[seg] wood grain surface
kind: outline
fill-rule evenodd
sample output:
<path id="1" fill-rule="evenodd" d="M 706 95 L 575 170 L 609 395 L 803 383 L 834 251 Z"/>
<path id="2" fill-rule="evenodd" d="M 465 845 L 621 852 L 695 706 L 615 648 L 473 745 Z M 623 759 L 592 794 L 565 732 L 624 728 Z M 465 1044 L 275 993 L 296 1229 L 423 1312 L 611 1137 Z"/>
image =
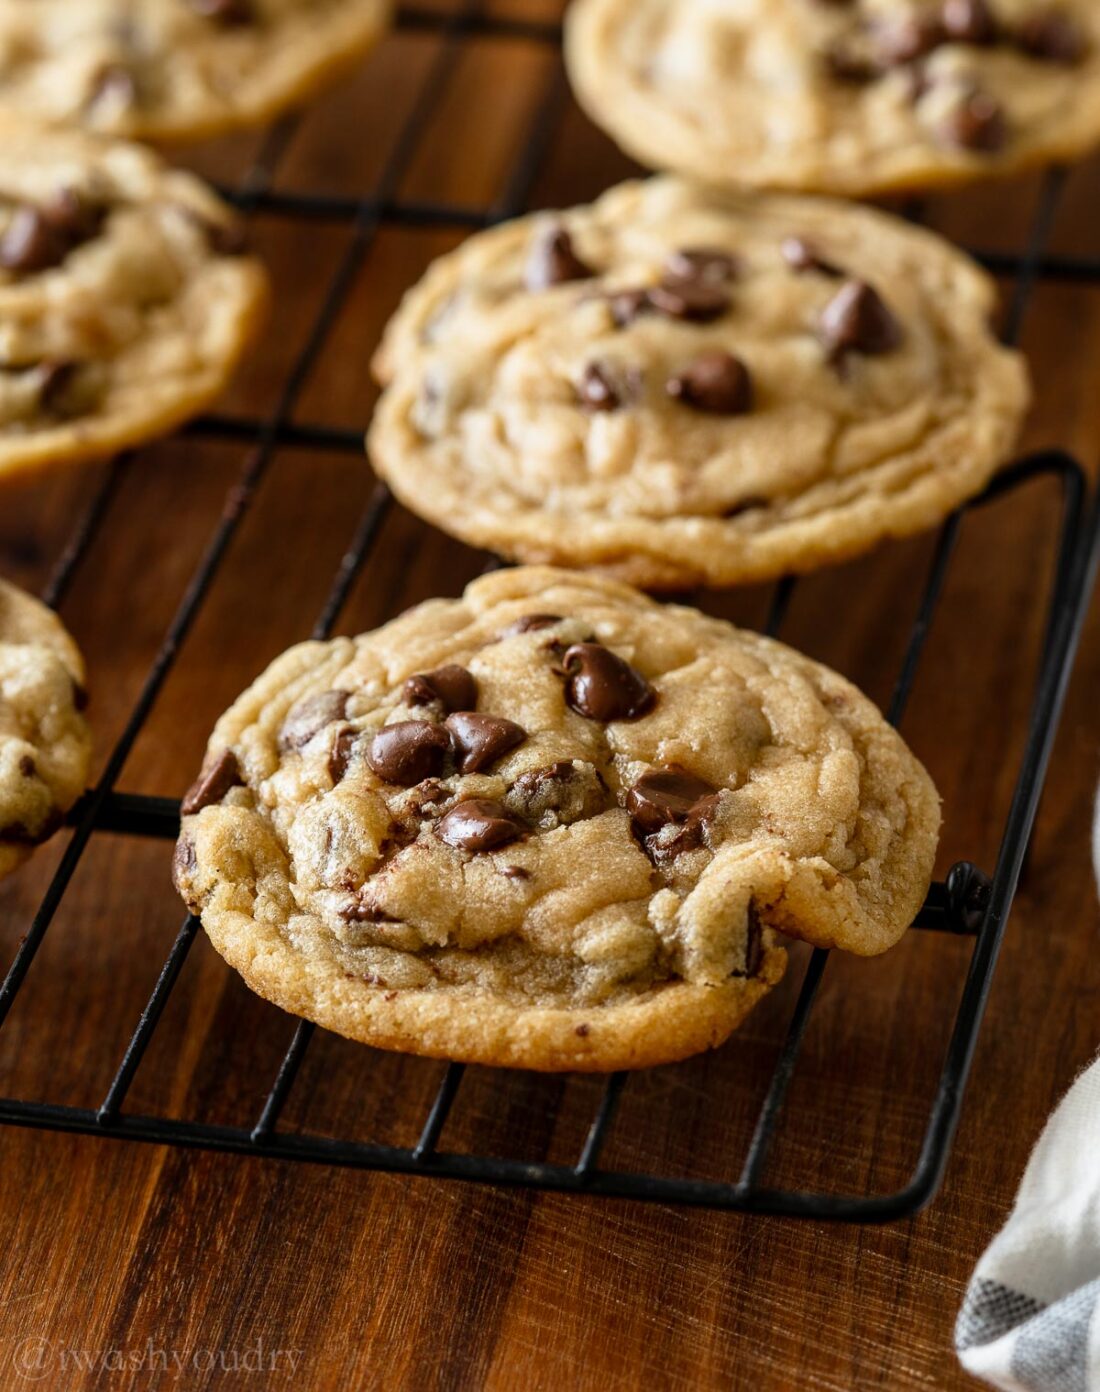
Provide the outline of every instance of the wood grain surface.
<path id="1" fill-rule="evenodd" d="M 822 1392 L 968 1387 L 951 1353 L 951 1330 L 969 1269 L 1005 1215 L 1028 1151 L 1050 1107 L 1100 1042 L 1100 958 L 1088 834 L 1100 739 L 1100 614 L 1089 622 L 1031 852 L 999 966 L 944 1190 L 919 1218 L 868 1230 L 488 1189 L 8 1129 L 0 1133 L 0 1385 L 206 1387 L 231 1383 L 294 1389 L 818 1389 Z M 939 875 L 957 858 L 992 866 L 1016 770 L 1041 633 L 1057 507 L 1056 489 L 1040 483 L 968 519 L 903 729 L 946 799 Z M 914 933 L 882 960 L 830 962 L 766 1178 L 774 1184 L 884 1192 L 903 1184 L 913 1165 L 961 987 L 969 943 Z M 119 781 L 124 790 L 177 795 L 191 779 L 213 719 L 268 660 L 310 630 L 373 482 L 360 459 L 290 448 L 276 454 Z M 0 1038 L 0 1095 L 95 1106 L 101 1099 L 182 917 L 168 880 L 168 844 L 95 835 Z M 247 453 L 245 447 L 182 437 L 145 449 L 124 468 L 108 515 L 62 607 L 89 660 L 98 751 L 107 757 Z M 200 937 L 130 1093 L 129 1110 L 249 1125 L 293 1030 L 293 1020 L 252 998 Z M 799 954 L 786 982 L 723 1051 L 631 1080 L 604 1162 L 716 1178 L 735 1176 L 802 974 Z M 501 195 L 536 110 L 561 77 L 555 50 L 521 37 L 464 41 L 394 193 L 488 206 Z M 445 40 L 405 28 L 387 40 L 354 80 L 317 103 L 290 144 L 275 178 L 281 190 L 372 191 Z M 799 587 L 783 636 L 887 700 L 932 544 L 924 537 L 816 577 Z M 367 359 L 403 288 L 460 235 L 450 227 L 384 226 L 294 408 L 298 420 L 365 427 L 373 403 Z M 310 1048 L 282 1125 L 407 1145 L 420 1129 L 442 1066 L 384 1055 L 320 1034 Z M 1035 294 L 1023 331 L 1039 394 L 1025 444 L 1067 446 L 1091 467 L 1099 444 L 1100 292 L 1050 283 Z M 464 1078 L 442 1148 L 574 1160 L 600 1092 L 596 1081 L 471 1071 Z M 246 414 L 270 410 L 349 238 L 346 226 L 260 216 L 254 234 L 277 288 L 272 325 L 225 407 Z M 353 633 L 428 595 L 456 593 L 485 560 L 394 509 L 338 623 Z M 103 470 L 92 467 L 0 492 L 0 573 L 40 588 Z M 561 93 L 561 108 L 530 200 L 537 206 L 583 201 L 632 169 Z M 1019 245 L 1039 187 L 1034 180 L 929 200 L 928 219 L 954 237 L 990 248 Z M 62 850 L 61 837 L 0 890 L 0 953 L 10 961 Z M 1071 174 L 1052 239 L 1060 251 L 1096 254 L 1100 162 Z M 237 179 L 261 143 L 249 135 L 181 156 L 218 179 Z M 705 607 L 748 624 L 762 622 L 766 591 L 706 596 Z M 559 4 L 515 1 L 495 9 L 522 18 L 556 18 Z"/>

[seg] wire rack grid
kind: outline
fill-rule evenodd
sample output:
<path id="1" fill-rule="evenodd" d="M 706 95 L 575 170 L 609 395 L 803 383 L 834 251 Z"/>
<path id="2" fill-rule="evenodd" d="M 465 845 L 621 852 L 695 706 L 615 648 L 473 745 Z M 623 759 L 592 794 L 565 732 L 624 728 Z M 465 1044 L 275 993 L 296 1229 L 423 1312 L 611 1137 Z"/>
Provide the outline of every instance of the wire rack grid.
<path id="1" fill-rule="evenodd" d="M 829 955 L 813 951 L 738 1176 L 725 1182 L 603 1168 L 600 1161 L 628 1075 L 609 1076 L 575 1164 L 563 1165 L 440 1150 L 441 1133 L 460 1092 L 464 1066 L 448 1064 L 415 1145 L 403 1148 L 281 1130 L 278 1124 L 315 1030 L 300 1020 L 252 1126 L 238 1127 L 125 1111 L 126 1098 L 201 925 L 188 915 L 178 932 L 103 1100 L 93 1108 L 0 1096 L 0 1123 L 244 1154 L 496 1184 L 821 1219 L 879 1222 L 913 1213 L 935 1193 L 943 1174 L 1006 921 L 1019 877 L 1100 552 L 1100 511 L 1088 504 L 1084 474 L 1073 458 L 1047 451 L 1018 461 L 1002 472 L 971 509 L 1035 481 L 1060 489 L 1062 503 L 1043 646 L 1025 743 L 996 863 L 989 878 L 968 861 L 955 865 L 943 883 L 934 883 L 914 927 L 973 938 L 973 949 L 916 1165 L 906 1185 L 889 1195 L 768 1188 L 761 1180 Z M 54 875 L 0 986 L 0 1026 L 4 1023 L 90 841 L 97 832 L 172 839 L 178 831 L 178 803 L 173 799 L 127 794 L 115 785 L 221 567 L 223 559 L 277 450 L 302 447 L 359 456 L 361 432 L 294 420 L 297 406 L 380 229 L 390 224 L 474 230 L 523 212 L 561 113 L 565 86 L 558 62 L 538 103 L 520 153 L 496 197 L 487 208 L 405 199 L 397 194 L 467 39 L 520 38 L 553 49 L 560 43 L 560 26 L 492 17 L 473 4 L 451 15 L 407 7 L 397 17 L 401 28 L 434 32 L 439 45 L 373 189 L 361 198 L 276 189 L 274 178 L 300 118 L 288 117 L 273 127 L 240 183 L 222 192 L 245 213 L 333 223 L 346 229 L 346 239 L 319 308 L 268 413 L 256 418 L 210 414 L 192 423 L 190 433 L 247 445 L 244 462 L 99 780 L 71 813 L 71 835 Z M 1024 247 L 1017 253 L 975 253 L 992 271 L 1015 281 L 1003 336 L 1015 342 L 1035 283 L 1042 277 L 1100 285 L 1100 260 L 1050 255 L 1046 247 L 1064 179 L 1054 170 L 1046 176 Z M 887 712 L 895 724 L 904 712 L 959 538 L 963 510 L 949 517 L 939 533 Z M 380 483 L 370 494 L 311 633 L 320 639 L 331 633 L 353 584 L 371 556 L 391 499 Z M 117 494 L 128 460 L 114 462 L 61 552 L 43 597 L 56 607 L 70 590 Z M 796 584 L 789 578 L 774 587 L 765 630 L 779 633 Z"/>

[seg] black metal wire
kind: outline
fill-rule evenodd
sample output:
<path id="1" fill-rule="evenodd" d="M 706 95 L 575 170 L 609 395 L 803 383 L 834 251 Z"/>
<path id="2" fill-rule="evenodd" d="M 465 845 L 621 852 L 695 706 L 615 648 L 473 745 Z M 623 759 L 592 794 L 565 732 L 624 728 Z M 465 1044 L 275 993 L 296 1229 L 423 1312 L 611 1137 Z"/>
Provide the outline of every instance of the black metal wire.
<path id="1" fill-rule="evenodd" d="M 1083 474 L 1069 457 L 1051 451 L 1019 462 L 1003 472 L 972 508 L 1035 480 L 1054 480 L 1065 500 L 1047 623 L 1027 741 L 992 883 L 965 861 L 931 889 L 914 927 L 975 937 L 975 946 L 918 1164 L 908 1184 L 890 1196 L 768 1190 L 761 1181 L 829 954 L 813 953 L 736 1182 L 713 1182 L 600 1169 L 599 1162 L 630 1075 L 615 1073 L 607 1081 L 576 1165 L 563 1166 L 440 1151 L 443 1130 L 459 1095 L 464 1068 L 448 1065 L 415 1146 L 407 1149 L 280 1132 L 278 1126 L 316 1028 L 299 1020 L 252 1128 L 238 1128 L 125 1113 L 124 1102 L 198 931 L 198 921 L 188 915 L 179 930 L 102 1103 L 95 1109 L 0 1098 L 0 1122 L 354 1167 L 806 1217 L 878 1221 L 911 1212 L 931 1195 L 942 1176 L 1005 922 L 1016 886 L 1100 550 L 1100 510 L 1086 520 Z M 0 990 L 1 1026 L 93 832 L 175 838 L 179 817 L 176 800 L 117 791 L 116 780 L 220 567 L 227 548 L 277 449 L 296 448 L 360 454 L 362 431 L 293 421 L 293 411 L 382 224 L 483 227 L 523 211 L 556 126 L 565 92 L 560 64 L 556 64 L 519 155 L 497 198 L 486 208 L 402 199 L 397 192 L 465 40 L 509 38 L 556 46 L 560 27 L 497 19 L 472 4 L 450 17 L 408 7 L 400 13 L 403 27 L 435 32 L 440 46 L 374 189 L 363 197 L 275 189 L 272 180 L 298 123 L 290 117 L 272 131 L 251 171 L 225 195 L 246 212 L 347 224 L 349 238 L 311 326 L 270 414 L 259 418 L 207 415 L 189 425 L 187 433 L 250 445 L 243 467 L 100 780 L 71 814 L 74 835 Z M 1100 282 L 1100 260 L 1052 256 L 1045 249 L 1064 177 L 1054 171 L 1042 185 L 1027 245 L 1018 253 L 977 253 L 993 271 L 1016 278 L 1004 334 L 1015 340 L 1037 279 Z M 966 510 L 951 516 L 939 535 L 887 714 L 896 723 L 905 711 Z M 392 498 L 381 482 L 371 491 L 311 633 L 328 637 L 377 540 Z M 55 605 L 67 594 L 108 515 L 127 464 L 122 459 L 109 467 L 62 553 L 44 594 Z M 777 634 L 796 591 L 789 578 L 776 584 L 764 628 Z"/>

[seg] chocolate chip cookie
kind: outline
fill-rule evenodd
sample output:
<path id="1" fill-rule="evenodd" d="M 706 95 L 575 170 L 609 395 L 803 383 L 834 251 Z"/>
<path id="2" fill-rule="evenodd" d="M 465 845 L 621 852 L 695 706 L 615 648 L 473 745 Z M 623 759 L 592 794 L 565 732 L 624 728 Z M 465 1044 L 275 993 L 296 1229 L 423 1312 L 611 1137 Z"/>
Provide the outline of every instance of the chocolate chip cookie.
<path id="1" fill-rule="evenodd" d="M 32 0 L 0 0 L 0 116 L 83 127 L 94 131 L 156 141 L 192 139 L 264 122 L 289 106 L 302 102 L 326 81 L 355 65 L 387 24 L 391 0 Z"/>
<path id="2" fill-rule="evenodd" d="M 86 704 L 84 664 L 76 645 L 53 611 L 6 581 L 0 580 L 0 879 L 9 874 L 30 855 L 35 845 L 50 837 L 86 786 L 91 754 L 91 738 L 82 712 Z"/>
<path id="3" fill-rule="evenodd" d="M 851 556 L 884 539 L 929 527 L 982 487 L 1012 449 L 1029 396 L 1024 360 L 996 343 L 988 323 L 995 303 L 994 284 L 969 259 L 929 232 L 867 208 L 815 199 L 704 190 L 675 178 L 619 185 L 591 206 L 519 220 L 479 234 L 434 264 L 391 321 L 375 364 L 385 390 L 368 440 L 373 464 L 407 506 L 463 540 L 520 560 L 597 567 L 647 588 L 760 581 Z"/>
<path id="4" fill-rule="evenodd" d="M 235 215 L 194 176 L 169 169 L 145 148 L 73 132 L 50 132 L 0 126 L 0 475 L 107 455 L 169 430 L 214 400 L 227 383 L 267 304 L 266 278 L 258 261 L 243 254 L 243 231 Z"/>
<path id="5" fill-rule="evenodd" d="M 864 196 L 894 190 L 961 183 L 1078 157 L 1100 142 L 1100 8 L 1091 0 L 775 0 L 742 0 L 737 5 L 698 0 L 576 0 L 569 12 L 566 37 L 569 72 L 581 103 L 624 149 L 645 163 L 721 183 Z"/>
<path id="6" fill-rule="evenodd" d="M 661 605 L 613 579 L 545 568 L 516 568 L 477 579 L 460 599 L 428 601 L 370 635 L 301 644 L 280 657 L 217 723 L 200 776 L 186 797 L 174 871 L 179 890 L 219 951 L 259 994 L 332 1030 L 382 1047 L 495 1065 L 596 1071 L 664 1063 L 721 1043 L 784 971 L 783 934 L 871 955 L 902 936 L 926 894 L 938 835 L 939 799 L 926 772 L 871 703 L 843 678 L 776 642 L 684 608 Z"/>

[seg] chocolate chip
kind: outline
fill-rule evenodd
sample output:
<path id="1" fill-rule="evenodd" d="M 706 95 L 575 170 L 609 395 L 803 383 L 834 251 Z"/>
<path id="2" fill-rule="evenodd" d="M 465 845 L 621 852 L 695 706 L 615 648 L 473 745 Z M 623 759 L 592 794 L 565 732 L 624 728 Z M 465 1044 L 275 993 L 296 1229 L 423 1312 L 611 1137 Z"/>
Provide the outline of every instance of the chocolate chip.
<path id="1" fill-rule="evenodd" d="M 635 288 L 617 291 L 606 296 L 613 322 L 620 328 L 625 327 L 653 307 L 648 290 Z"/>
<path id="2" fill-rule="evenodd" d="M 730 308 L 729 294 L 720 287 L 698 280 L 667 277 L 648 291 L 648 302 L 654 309 L 668 317 L 694 322 L 709 322 L 719 317 Z"/>
<path id="3" fill-rule="evenodd" d="M 733 256 L 721 249 L 700 247 L 677 249 L 666 258 L 665 268 L 669 276 L 678 280 L 699 280 L 711 285 L 720 285 L 733 279 L 736 271 L 736 263 Z"/>
<path id="4" fill-rule="evenodd" d="M 783 239 L 780 248 L 781 255 L 788 266 L 793 270 L 800 273 L 814 271 L 833 277 L 840 277 L 844 273 L 834 264 L 822 256 L 813 242 L 801 236 L 790 236 Z"/>
<path id="5" fill-rule="evenodd" d="M 708 350 L 692 360 L 683 372 L 669 379 L 665 386 L 668 395 L 695 409 L 709 413 L 733 415 L 750 411 L 753 400 L 752 381 L 747 368 L 739 359 L 722 350 Z"/>
<path id="6" fill-rule="evenodd" d="M 873 287 L 863 281 L 849 279 L 825 307 L 819 320 L 819 335 L 834 361 L 850 350 L 866 354 L 880 354 L 895 348 L 901 340 L 901 332 L 897 322 Z"/>
<path id="7" fill-rule="evenodd" d="M 200 774 L 182 800 L 180 810 L 182 815 L 187 816 L 195 814 L 211 804 L 221 801 L 230 789 L 243 783 L 239 763 L 232 749 L 227 748 L 207 767 Z"/>
<path id="8" fill-rule="evenodd" d="M 467 774 L 481 772 L 527 738 L 527 732 L 519 724 L 505 718 L 468 712 L 451 714 L 444 723 L 450 732 L 460 773 Z"/>
<path id="9" fill-rule="evenodd" d="M 586 1023 L 581 1023 L 575 1027 L 574 1032 L 576 1036 L 583 1038 L 587 1037 L 590 1033 L 590 1026 Z"/>
<path id="10" fill-rule="evenodd" d="M 562 615 L 536 613 L 523 616 L 509 624 L 500 634 L 501 639 L 543 629 L 554 625 L 562 621 Z"/>
<path id="11" fill-rule="evenodd" d="M 524 867 L 517 865 L 508 865 L 500 867 L 500 871 L 505 877 L 523 880 L 531 879 L 531 872 Z"/>
<path id="12" fill-rule="evenodd" d="M 172 876 L 174 885 L 182 894 L 184 890 L 183 880 L 193 874 L 197 868 L 197 855 L 194 843 L 189 836 L 181 835 L 174 849 L 172 863 Z"/>
<path id="13" fill-rule="evenodd" d="M 397 722 L 383 727 L 375 734 L 367 751 L 367 761 L 372 770 L 385 781 L 403 786 L 410 787 L 440 772 L 446 754 L 450 748 L 450 736 L 443 726 L 426 721 L 411 720 Z"/>
<path id="14" fill-rule="evenodd" d="M 985 0 L 945 0 L 942 6 L 941 21 L 944 35 L 948 41 L 978 45 L 991 44 L 997 37 L 997 24 Z"/>
<path id="15" fill-rule="evenodd" d="M 24 755 L 19 759 L 18 768 L 21 775 L 28 778 L 36 776 L 37 770 L 36 765 L 32 756 L 28 755 Z"/>
<path id="16" fill-rule="evenodd" d="M 563 657 L 563 667 L 566 673 L 565 696 L 567 703 L 574 711 L 587 718 L 604 722 L 636 718 L 646 713 L 654 704 L 655 692 L 642 675 L 623 659 L 599 643 L 577 643 L 568 648 Z"/>
<path id="17" fill-rule="evenodd" d="M 250 23 L 256 18 L 251 0 L 185 0 L 189 7 L 200 16 L 228 25 L 234 25 Z"/>
<path id="18" fill-rule="evenodd" d="M 559 225 L 545 229 L 536 240 L 527 263 L 525 274 L 525 285 L 528 290 L 541 291 L 563 283 L 590 278 L 596 273 L 574 252 L 572 240 L 568 232 Z"/>
<path id="19" fill-rule="evenodd" d="M 940 127 L 940 134 L 948 144 L 965 149 L 987 153 L 996 152 L 1003 147 L 1006 137 L 1006 126 L 1003 109 L 997 99 L 981 90 L 962 92 L 943 118 Z"/>
<path id="20" fill-rule="evenodd" d="M 460 710 L 469 711 L 476 707 L 478 696 L 478 686 L 475 678 L 467 669 L 457 664 L 448 664 L 427 673 L 416 674 L 407 680 L 402 690 L 402 700 L 409 706 L 429 705 L 438 701 L 447 713 Z"/>
<path id="21" fill-rule="evenodd" d="M 328 757 L 328 769 L 333 785 L 338 784 L 346 774 L 357 737 L 357 732 L 348 726 L 338 731 L 333 741 Z"/>
<path id="22" fill-rule="evenodd" d="M 743 971 L 734 971 L 732 975 L 739 976 L 755 977 L 759 971 L 763 956 L 762 933 L 762 925 L 758 909 L 755 904 L 750 902 L 747 919 L 745 945 L 745 963 Z"/>
<path id="23" fill-rule="evenodd" d="M 609 411 L 617 409 L 637 394 L 640 384 L 635 373 L 618 374 L 605 362 L 595 361 L 587 364 L 578 387 L 578 396 L 582 404 L 590 410 Z"/>
<path id="24" fill-rule="evenodd" d="M 883 19 L 873 26 L 872 37 L 875 55 L 880 64 L 885 67 L 901 66 L 925 56 L 944 41 L 945 35 L 941 20 L 935 14 L 909 14 Z"/>
<path id="25" fill-rule="evenodd" d="M 1056 8 L 1041 10 L 1022 20 L 1016 29 L 1013 37 L 1021 49 L 1037 59 L 1070 65 L 1078 63 L 1083 57 L 1087 48 L 1085 35 L 1079 23 L 1069 14 Z"/>
<path id="26" fill-rule="evenodd" d="M 293 705 L 284 720 L 278 736 L 279 747 L 285 751 L 298 750 L 331 723 L 344 719 L 351 692 L 345 690 L 333 689 L 304 698 Z"/>
<path id="27" fill-rule="evenodd" d="M 92 238 L 100 231 L 107 211 L 105 207 L 77 189 L 71 188 L 61 188 L 44 204 L 40 210 L 48 225 L 65 240 L 70 247 Z"/>
<path id="28" fill-rule="evenodd" d="M 58 265 L 64 258 L 68 248 L 65 239 L 50 224 L 40 209 L 28 204 L 17 207 L 0 241 L 0 265 L 5 269 L 18 272 L 36 272 Z"/>
<path id="29" fill-rule="evenodd" d="M 435 832 L 440 839 L 453 848 L 475 852 L 492 850 L 518 839 L 526 829 L 500 802 L 492 799 L 475 798 L 461 801 L 436 823 Z"/>
<path id="30" fill-rule="evenodd" d="M 676 765 L 667 768 L 649 770 L 640 777 L 627 793 L 625 805 L 640 836 L 652 835 L 670 822 L 684 822 L 702 799 L 708 798 L 715 793 L 714 786 Z"/>
<path id="31" fill-rule="evenodd" d="M 864 84 L 872 81 L 879 76 L 879 68 L 868 56 L 852 47 L 850 43 L 837 41 L 827 47 L 823 55 L 824 62 L 829 75 L 836 81 L 847 84 Z"/>

